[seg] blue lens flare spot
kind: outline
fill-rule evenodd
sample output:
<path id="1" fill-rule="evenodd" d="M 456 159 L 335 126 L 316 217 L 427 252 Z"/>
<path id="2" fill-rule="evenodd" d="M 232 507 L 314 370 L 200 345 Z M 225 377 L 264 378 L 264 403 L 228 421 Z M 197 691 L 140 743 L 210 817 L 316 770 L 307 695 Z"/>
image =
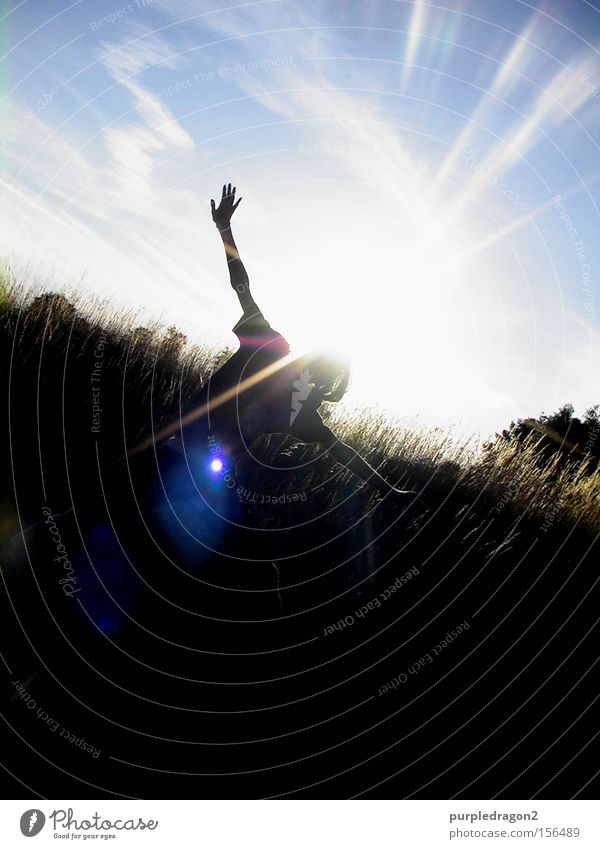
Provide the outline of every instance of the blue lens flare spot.
<path id="1" fill-rule="evenodd" d="M 210 467 L 213 472 L 218 472 L 222 471 L 224 465 L 222 460 L 218 458 L 214 458 L 211 462 Z"/>

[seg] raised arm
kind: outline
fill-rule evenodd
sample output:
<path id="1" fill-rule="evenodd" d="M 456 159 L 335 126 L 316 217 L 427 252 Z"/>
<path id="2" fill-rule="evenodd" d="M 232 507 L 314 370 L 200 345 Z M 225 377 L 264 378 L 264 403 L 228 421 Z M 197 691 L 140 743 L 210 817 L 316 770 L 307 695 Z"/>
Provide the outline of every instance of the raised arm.
<path id="1" fill-rule="evenodd" d="M 236 291 L 245 316 L 257 315 L 260 311 L 250 292 L 249 279 L 244 265 L 240 257 L 233 235 L 231 227 L 231 218 L 242 198 L 235 201 L 235 188 L 229 184 L 223 186 L 221 201 L 217 208 L 213 199 L 211 199 L 211 205 L 212 217 L 219 231 L 224 245 L 228 266 L 231 286 Z"/>

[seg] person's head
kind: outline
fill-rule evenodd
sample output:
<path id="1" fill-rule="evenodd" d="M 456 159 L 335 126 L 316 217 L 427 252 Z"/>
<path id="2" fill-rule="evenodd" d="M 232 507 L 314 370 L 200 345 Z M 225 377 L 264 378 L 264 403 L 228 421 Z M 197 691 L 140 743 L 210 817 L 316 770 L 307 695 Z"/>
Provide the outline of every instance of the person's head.
<path id="1" fill-rule="evenodd" d="M 318 395 L 321 401 L 334 402 L 340 401 L 346 392 L 349 384 L 350 374 L 350 366 L 348 360 L 336 352 L 324 350 L 310 352 L 302 358 L 302 369 L 308 369 L 309 375 L 309 382 L 314 385 L 314 390 Z"/>

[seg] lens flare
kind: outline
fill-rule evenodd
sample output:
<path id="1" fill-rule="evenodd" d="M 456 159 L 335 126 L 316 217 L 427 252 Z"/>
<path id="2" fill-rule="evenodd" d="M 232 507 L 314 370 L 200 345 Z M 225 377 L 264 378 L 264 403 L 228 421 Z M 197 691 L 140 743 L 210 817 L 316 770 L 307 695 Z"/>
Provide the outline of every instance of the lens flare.
<path id="1" fill-rule="evenodd" d="M 210 467 L 213 472 L 220 472 L 223 468 L 223 462 L 220 458 L 216 458 L 211 461 Z"/>

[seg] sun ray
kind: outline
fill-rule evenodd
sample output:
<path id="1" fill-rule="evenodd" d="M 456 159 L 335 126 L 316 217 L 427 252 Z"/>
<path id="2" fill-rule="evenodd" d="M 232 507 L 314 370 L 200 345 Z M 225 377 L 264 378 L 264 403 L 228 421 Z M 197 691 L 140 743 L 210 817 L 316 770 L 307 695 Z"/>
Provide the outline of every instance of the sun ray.
<path id="1" fill-rule="evenodd" d="M 522 116 L 522 121 L 514 126 L 511 132 L 504 137 L 498 139 L 467 180 L 462 192 L 454 205 L 454 214 L 459 215 L 471 198 L 487 185 L 489 174 L 499 178 L 505 174 L 528 154 L 538 141 L 547 136 L 546 130 L 548 124 L 559 125 L 569 118 L 573 118 L 574 114 L 589 98 L 589 94 L 579 81 L 581 71 L 577 69 L 564 68 L 558 71 L 546 87 L 540 90 L 527 114 Z"/>
<path id="2" fill-rule="evenodd" d="M 531 61 L 532 39 L 540 23 L 541 17 L 539 13 L 534 13 L 518 35 L 514 35 L 514 41 L 501 61 L 491 84 L 484 93 L 449 151 L 431 184 L 430 195 L 434 196 L 453 172 L 465 146 L 475 141 L 478 133 L 485 127 L 490 112 L 501 104 L 519 80 L 524 78 L 524 72 Z"/>
<path id="3" fill-rule="evenodd" d="M 505 238 L 514 232 L 530 223 L 554 207 L 554 200 L 553 198 L 539 205 L 534 209 L 517 218 L 513 219 L 510 223 L 487 235 L 465 250 L 455 254 L 446 262 L 438 267 L 439 271 L 454 269 L 481 253 L 492 245 Z M 587 189 L 593 184 L 600 182 L 600 174 L 586 180 L 585 186 L 579 185 L 563 192 L 560 197 L 567 199 L 574 196 Z"/>
<path id="4" fill-rule="evenodd" d="M 425 3 L 421 0 L 416 0 L 413 5 L 413 10 L 411 18 L 409 30 L 406 41 L 406 49 L 404 59 L 405 66 L 403 76 L 403 86 L 405 87 L 408 82 L 412 71 L 412 67 L 417 51 L 420 39 L 425 26 L 426 8 Z"/>
<path id="5" fill-rule="evenodd" d="M 196 421 L 211 410 L 213 411 L 234 398 L 277 372 L 295 360 L 297 356 L 292 354 L 288 354 L 242 381 L 214 398 L 167 425 L 144 440 L 128 452 L 126 456 L 131 457 L 144 451 L 153 445 L 163 441 L 180 429 Z"/>

